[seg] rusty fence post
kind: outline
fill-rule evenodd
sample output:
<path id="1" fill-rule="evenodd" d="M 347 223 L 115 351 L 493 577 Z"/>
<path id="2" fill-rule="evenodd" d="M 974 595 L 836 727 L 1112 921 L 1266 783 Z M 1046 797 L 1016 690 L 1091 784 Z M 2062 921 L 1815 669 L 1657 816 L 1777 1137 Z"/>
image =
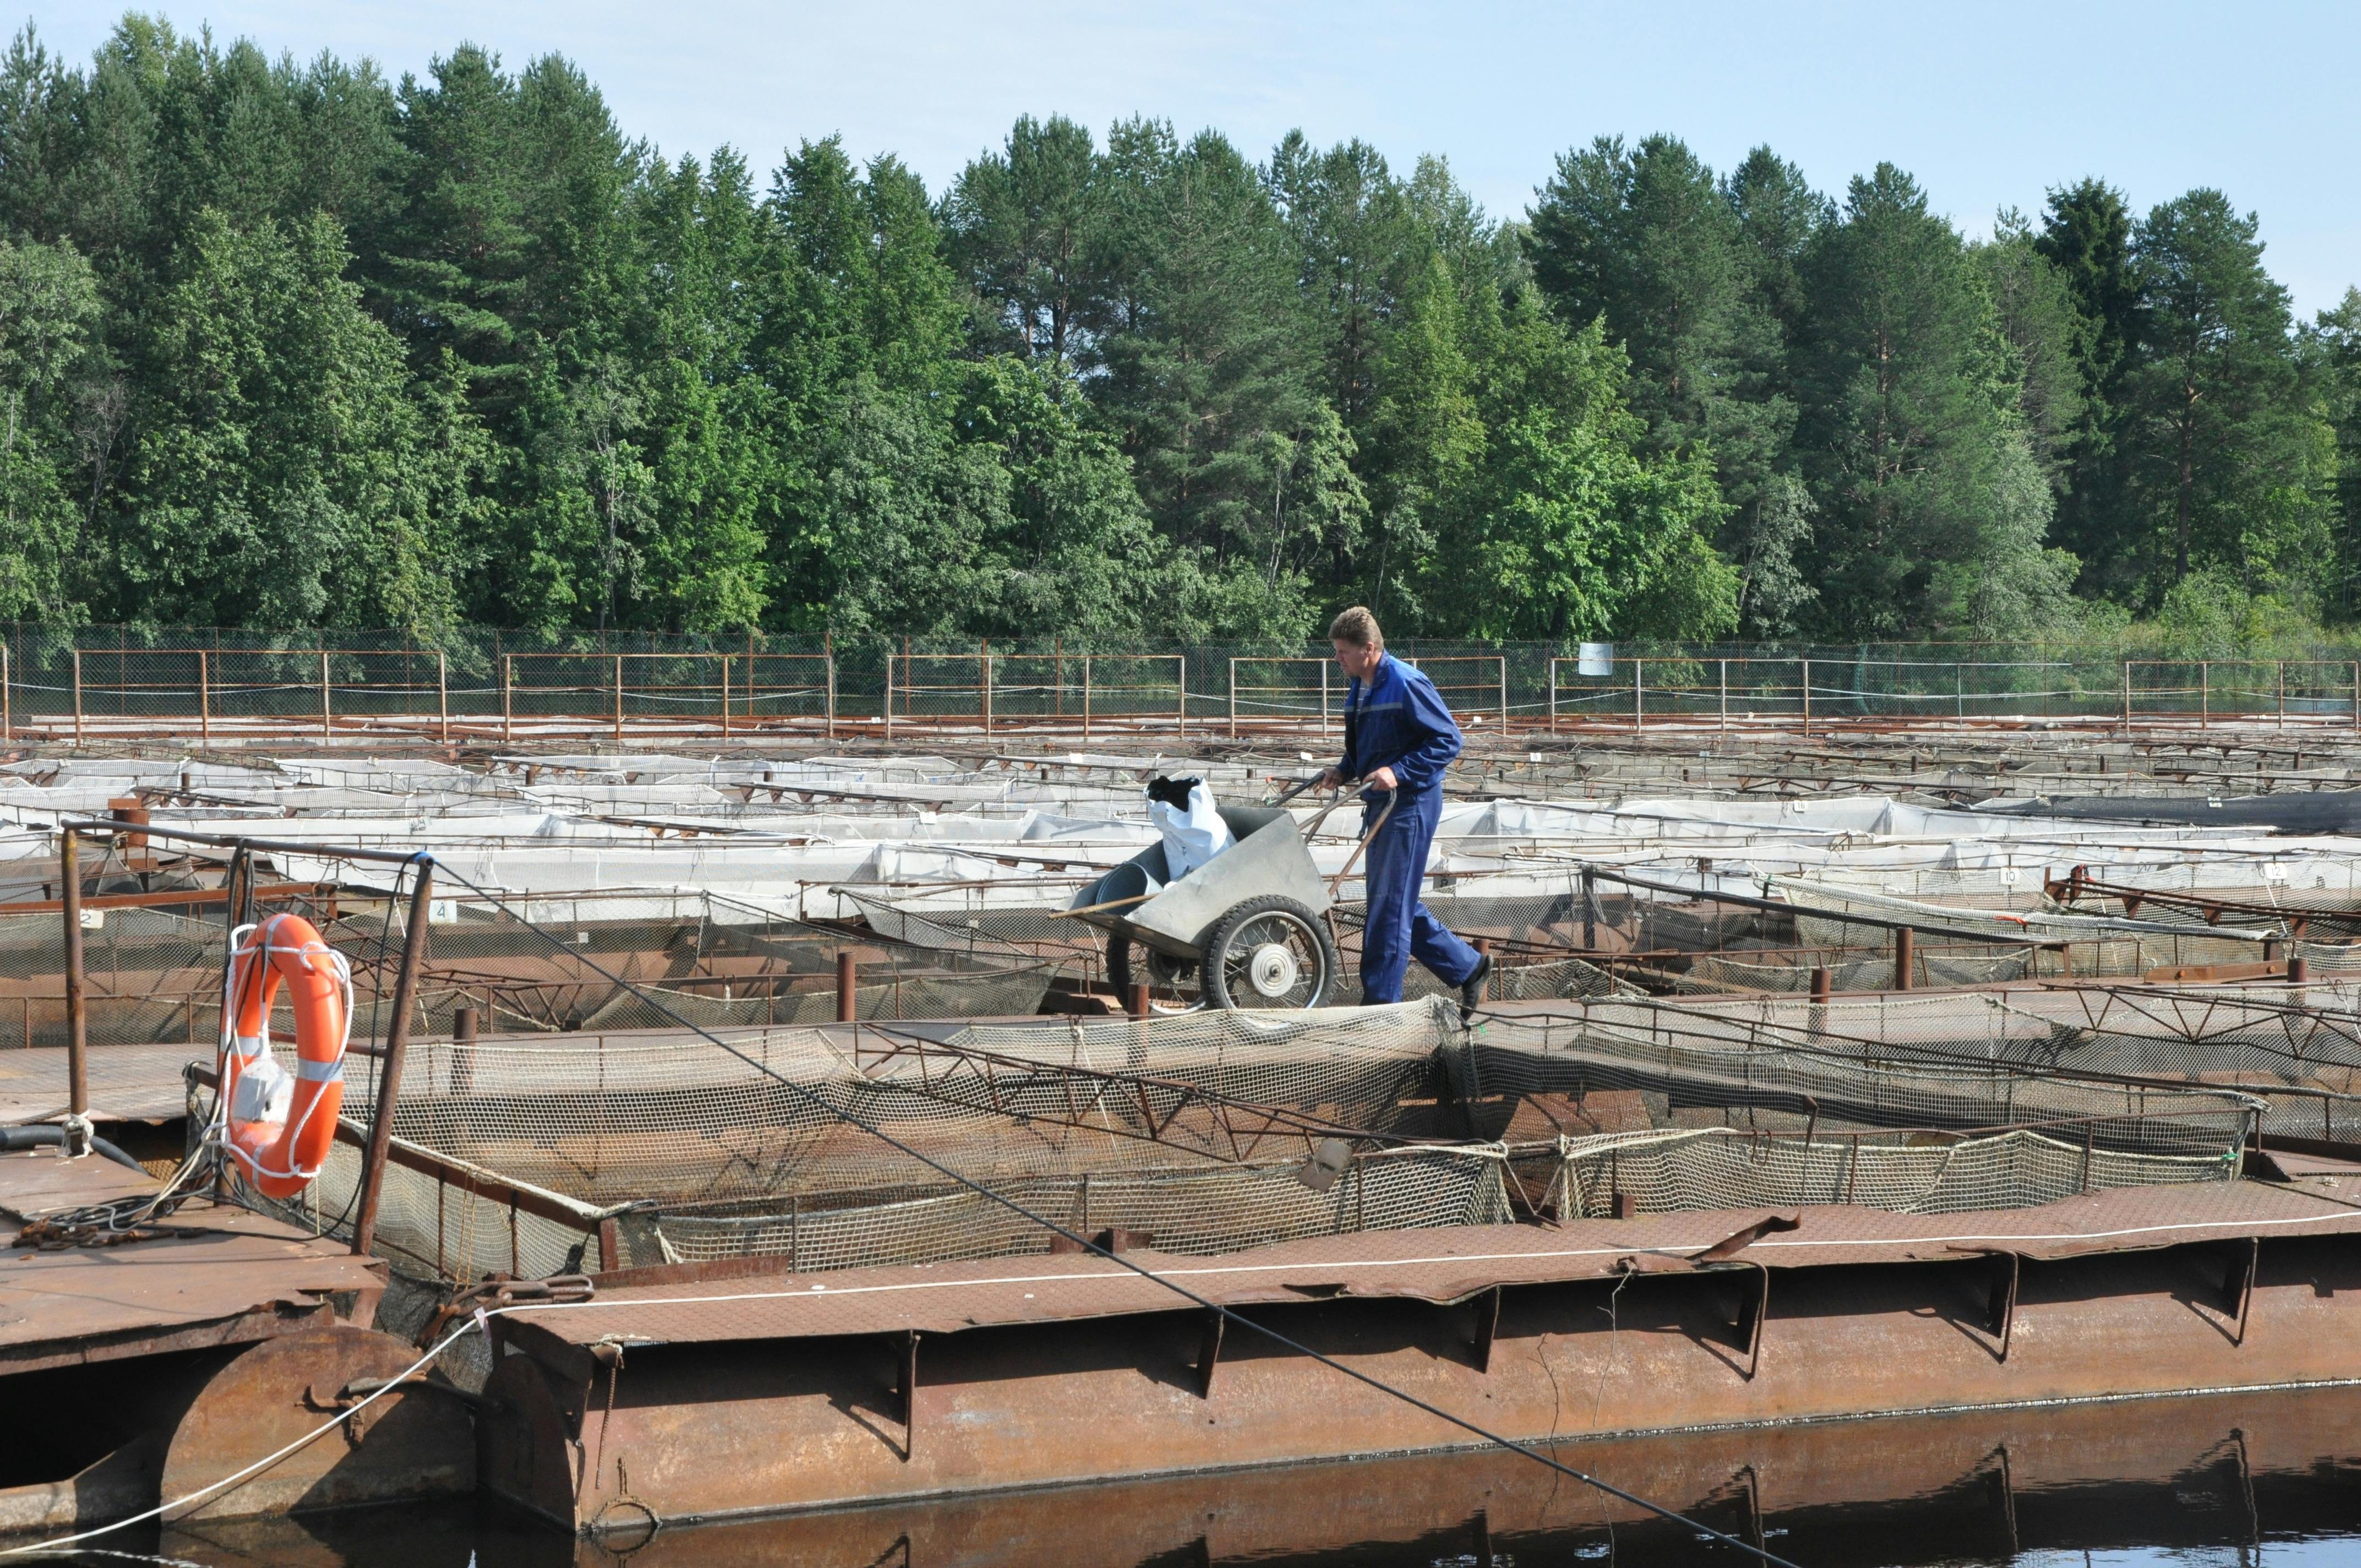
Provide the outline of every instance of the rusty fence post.
<path id="1" fill-rule="evenodd" d="M 321 697 L 321 736 L 324 740 L 329 740 L 332 732 L 332 694 L 330 659 L 330 653 L 324 648 L 319 651 L 319 675 Z"/>
<path id="2" fill-rule="evenodd" d="M 2201 661 L 2201 729 L 2210 728 L 2210 661 Z"/>
<path id="3" fill-rule="evenodd" d="M 372 1246 L 393 1124 L 394 1111 L 410 1034 L 410 1015 L 426 944 L 432 892 L 434 861 L 423 853 L 412 862 L 415 875 L 401 958 L 394 989 L 357 1201 L 352 1251 L 356 1255 L 368 1254 Z"/>
<path id="4" fill-rule="evenodd" d="M 1915 933 L 1912 927 L 1899 925 L 1894 929 L 1893 947 L 1894 975 L 1893 989 L 1903 992 L 1913 988 Z"/>
<path id="5" fill-rule="evenodd" d="M 447 668 L 447 655 L 445 651 L 437 650 L 438 719 L 440 740 L 447 744 L 450 737 Z"/>
<path id="6" fill-rule="evenodd" d="M 1086 743 L 1092 737 L 1093 706 L 1093 656 L 1086 652 L 1083 656 L 1082 712 L 1082 735 Z M 2361 677 L 2356 677 L 2356 727 L 2361 727 Z"/>
<path id="7" fill-rule="evenodd" d="M 1644 727 L 1643 671 L 1644 660 L 1636 656 L 1631 660 L 1633 671 L 1634 718 L 1635 734 Z"/>
<path id="8" fill-rule="evenodd" d="M 854 951 L 848 947 L 839 948 L 836 957 L 837 1022 L 851 1023 L 857 1020 L 857 965 Z"/>
<path id="9" fill-rule="evenodd" d="M 502 728 L 502 736 L 504 742 L 512 740 L 513 732 L 512 695 L 513 655 L 502 653 L 500 657 L 500 688 Z"/>
<path id="10" fill-rule="evenodd" d="M 721 665 L 720 694 L 720 725 L 722 737 L 727 740 L 730 735 L 730 654 L 720 654 Z M 752 705 L 750 700 L 750 713 Z"/>
<path id="11" fill-rule="evenodd" d="M 1228 681 L 1227 702 L 1228 723 L 1227 728 L 1229 740 L 1237 739 L 1237 667 L 1239 661 L 1235 655 L 1228 659 Z M 1323 688 L 1323 723 L 1324 719 L 1325 695 Z"/>
<path id="12" fill-rule="evenodd" d="M 617 742 L 622 742 L 624 732 L 624 674 L 623 666 L 624 655 L 619 652 L 614 655 L 614 694 L 613 735 Z"/>
<path id="13" fill-rule="evenodd" d="M 13 715 L 10 687 L 11 682 L 10 652 L 5 642 L 0 641 L 0 738 L 13 742 Z"/>
<path id="14" fill-rule="evenodd" d="M 201 739 L 208 743 L 210 739 L 210 682 L 209 653 L 203 650 L 198 650 Z"/>
<path id="15" fill-rule="evenodd" d="M 1177 701 L 1176 733 L 1182 737 L 1186 737 L 1187 707 L 1187 654 L 1176 654 L 1176 685 Z"/>
<path id="16" fill-rule="evenodd" d="M 78 648 L 71 651 L 73 710 L 73 734 L 75 742 L 80 745 L 83 737 L 83 692 L 82 651 Z M 2356 713 L 2361 713 L 2361 697 L 2356 697 Z M 2361 721 L 2357 721 L 2356 727 L 2361 727 Z"/>
<path id="17" fill-rule="evenodd" d="M 65 1011 L 67 1025 L 68 1112 L 65 1155 L 74 1158 L 88 1152 L 87 1135 L 88 1088 L 82 893 L 77 850 L 78 833 L 60 823 L 58 849 L 63 926 Z"/>
<path id="18" fill-rule="evenodd" d="M 1811 731 L 1811 693 L 1810 659 L 1801 659 L 1801 693 L 1802 733 L 1807 737 Z"/>

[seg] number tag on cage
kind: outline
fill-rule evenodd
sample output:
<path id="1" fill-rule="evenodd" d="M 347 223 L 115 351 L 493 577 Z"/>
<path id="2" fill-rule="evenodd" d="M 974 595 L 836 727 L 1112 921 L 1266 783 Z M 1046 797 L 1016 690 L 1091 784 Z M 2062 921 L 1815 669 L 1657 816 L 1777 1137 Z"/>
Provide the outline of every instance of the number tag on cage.
<path id="1" fill-rule="evenodd" d="M 2289 880 L 2289 872 L 2287 867 L 2280 863 L 2271 863 L 2265 866 L 2265 876 L 2267 883 L 2277 884 L 2285 884 Z"/>
<path id="2" fill-rule="evenodd" d="M 1998 874 L 2001 886 L 2013 888 L 2018 885 L 2021 880 L 2019 868 L 2012 865 L 2004 865 L 1999 869 Z"/>
<path id="3" fill-rule="evenodd" d="M 457 919 L 457 901 L 454 898 L 430 898 L 429 903 L 428 917 L 430 926 L 456 924 Z"/>

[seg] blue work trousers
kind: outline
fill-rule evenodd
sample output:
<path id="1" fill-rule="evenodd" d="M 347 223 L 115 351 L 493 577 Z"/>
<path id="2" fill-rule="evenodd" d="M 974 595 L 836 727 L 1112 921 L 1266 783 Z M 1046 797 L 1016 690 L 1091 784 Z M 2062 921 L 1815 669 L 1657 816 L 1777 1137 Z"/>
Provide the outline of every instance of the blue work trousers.
<path id="1" fill-rule="evenodd" d="M 1408 961 L 1413 956 L 1447 984 L 1456 988 L 1473 975 L 1480 957 L 1425 908 L 1420 895 L 1426 861 L 1439 821 L 1442 790 L 1432 787 L 1416 792 L 1397 791 L 1394 809 L 1363 851 L 1368 906 L 1360 965 L 1364 1005 L 1400 1002 Z M 1385 795 L 1365 805 L 1364 835 L 1385 809 Z"/>

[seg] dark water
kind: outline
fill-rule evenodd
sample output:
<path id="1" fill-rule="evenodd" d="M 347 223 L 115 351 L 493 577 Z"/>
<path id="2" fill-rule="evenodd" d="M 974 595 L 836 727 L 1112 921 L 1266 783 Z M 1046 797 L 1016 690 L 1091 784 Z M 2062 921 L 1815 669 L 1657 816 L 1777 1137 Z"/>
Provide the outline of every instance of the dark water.
<path id="1" fill-rule="evenodd" d="M 1567 1446 L 1563 1459 L 1810 1568 L 1905 1564 L 2361 1563 L 2361 1388 L 2157 1400 L 1794 1427 Z M 487 1508 L 382 1510 L 291 1523 L 221 1525 L 105 1543 L 197 1564 L 290 1568 L 736 1568 L 794 1563 L 860 1568 L 1202 1568 L 1232 1563 L 1301 1568 L 1535 1568 L 1543 1564 L 1745 1562 L 1743 1553 L 1636 1511 L 1517 1456 L 1488 1453 L 1298 1467 L 656 1530 L 645 1539 L 577 1544 Z"/>

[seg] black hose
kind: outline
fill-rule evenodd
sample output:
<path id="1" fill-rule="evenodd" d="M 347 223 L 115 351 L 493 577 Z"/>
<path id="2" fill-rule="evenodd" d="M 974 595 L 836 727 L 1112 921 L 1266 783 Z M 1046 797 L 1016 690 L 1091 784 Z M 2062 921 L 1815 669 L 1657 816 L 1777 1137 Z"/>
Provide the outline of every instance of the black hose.
<path id="1" fill-rule="evenodd" d="M 66 1129 L 54 1124 L 0 1128 L 0 1152 L 13 1152 L 62 1145 Z M 145 1167 L 110 1141 L 93 1135 L 91 1143 L 94 1151 L 123 1166 L 147 1175 Z"/>

